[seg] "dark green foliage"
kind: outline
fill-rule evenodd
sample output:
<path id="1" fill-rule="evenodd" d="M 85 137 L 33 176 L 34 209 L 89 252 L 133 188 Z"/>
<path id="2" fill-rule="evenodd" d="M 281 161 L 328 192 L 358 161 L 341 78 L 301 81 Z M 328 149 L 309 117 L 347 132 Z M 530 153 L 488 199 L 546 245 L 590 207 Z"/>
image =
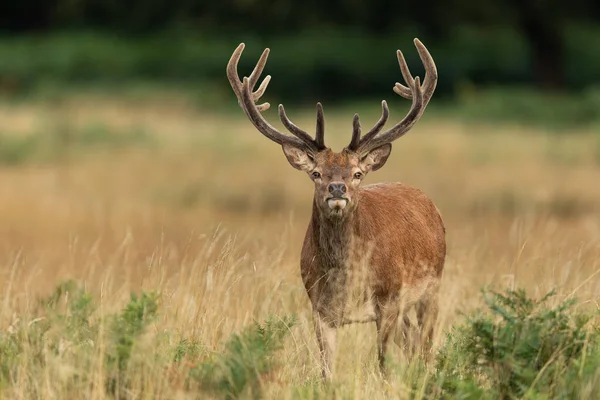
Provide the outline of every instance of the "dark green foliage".
<path id="1" fill-rule="evenodd" d="M 145 379 L 160 379 L 199 398 L 261 398 L 283 360 L 275 358 L 296 321 L 294 317 L 272 317 L 262 324 L 255 323 L 230 336 L 221 348 L 212 353 L 198 341 L 165 331 L 157 334 L 151 327 L 158 317 L 159 297 L 151 293 L 132 294 L 129 302 L 114 314 L 99 315 L 94 299 L 88 291 L 71 281 L 60 285 L 48 296 L 39 300 L 31 309 L 33 317 L 22 315 L 7 329 L 0 330 L 0 390 L 23 381 L 33 388 L 40 384 L 35 380 L 46 376 L 57 364 L 71 367 L 63 378 L 67 393 L 81 393 L 98 381 L 93 369 L 102 368 L 101 376 L 108 394 L 114 398 L 126 398 L 144 387 Z M 538 300 L 528 297 L 523 289 L 503 292 L 483 291 L 486 309 L 467 315 L 464 323 L 451 327 L 431 369 L 417 359 L 400 377 L 416 398 L 441 399 L 596 399 L 600 389 L 600 331 L 597 312 L 590 313 L 577 308 L 574 299 L 557 302 L 552 292 Z M 335 384 L 325 387 L 316 376 L 303 386 L 290 388 L 291 397 L 302 399 L 330 398 L 345 391 Z"/>
<path id="2" fill-rule="evenodd" d="M 108 354 L 108 360 L 109 364 L 116 363 L 120 372 L 124 371 L 130 358 L 133 347 L 137 339 L 144 331 L 148 324 L 154 320 L 157 314 L 158 309 L 157 296 L 154 294 L 143 293 L 139 298 L 132 292 L 130 301 L 125 307 L 120 314 L 113 319 L 111 329 L 112 342 L 114 345 L 112 349 Z"/>
<path id="3" fill-rule="evenodd" d="M 240 110 L 225 76 L 225 66 L 235 47 L 243 40 L 247 46 L 239 64 L 240 75 L 249 75 L 264 47 L 272 49 L 265 73 L 274 76 L 264 100 L 276 103 L 310 105 L 311 109 L 316 101 L 322 101 L 328 107 L 352 103 L 351 112 L 378 112 L 380 99 L 388 99 L 392 110 L 406 111 L 410 104 L 391 92 L 391 85 L 402 78 L 393 50 L 402 49 L 413 74 L 423 76 L 423 67 L 412 42 L 412 37 L 419 36 L 434 56 L 440 76 L 435 96 L 426 115 L 445 110 L 448 116 L 468 119 L 541 125 L 545 127 L 567 130 L 577 127 L 597 126 L 600 122 L 600 90 L 594 84 L 600 80 L 600 53 L 590 50 L 600 47 L 598 28 L 572 25 L 564 29 L 564 90 L 555 93 L 539 92 L 530 85 L 535 76 L 526 38 L 513 27 L 479 29 L 469 25 L 453 27 L 442 40 L 408 29 L 381 36 L 347 28 L 307 30 L 263 39 L 245 35 L 236 37 L 184 32 L 166 32 L 141 37 L 121 36 L 109 33 L 83 31 L 47 34 L 43 36 L 0 37 L 0 97 L 12 101 L 29 97 L 54 103 L 74 93 L 86 92 L 95 94 L 112 93 L 135 102 L 145 101 L 149 98 L 165 102 L 164 93 L 177 92 L 203 108 Z M 29 160 L 28 154 L 38 154 L 45 144 L 45 131 L 32 137 L 1 138 L 0 161 L 10 165 Z M 99 126 L 88 128 L 80 145 L 122 146 L 138 140 L 143 132 L 125 132 L 125 139 Z M 276 118 L 276 110 L 269 110 L 266 117 Z M 360 106 L 352 102 L 365 101 Z"/>
<path id="4" fill-rule="evenodd" d="M 92 341 L 96 339 L 98 332 L 97 325 L 91 324 L 91 317 L 95 310 L 95 305 L 91 296 L 85 289 L 79 287 L 72 281 L 67 281 L 57 286 L 55 290 L 48 296 L 38 300 L 37 305 L 32 312 L 38 317 L 28 321 L 17 319 L 11 326 L 6 334 L 0 331 L 0 385 L 7 384 L 17 379 L 17 371 L 20 363 L 25 358 L 30 360 L 33 365 L 32 369 L 42 369 L 46 364 L 46 360 L 49 355 L 69 357 L 75 349 L 79 350 L 92 351 Z"/>
<path id="5" fill-rule="evenodd" d="M 277 319 L 273 317 L 263 324 L 256 323 L 229 338 L 222 351 L 209 355 L 200 342 L 184 338 L 176 341 L 172 332 L 156 334 L 148 329 L 158 316 L 159 298 L 157 294 L 144 292 L 138 295 L 132 293 L 129 302 L 116 314 L 97 315 L 95 302 L 90 293 L 71 280 L 61 284 L 48 296 L 39 300 L 33 310 L 34 318 L 17 319 L 8 330 L 0 330 L 0 389 L 14 385 L 18 380 L 28 379 L 34 389 L 39 383 L 34 380 L 46 375 L 45 368 L 50 368 L 57 361 L 70 371 L 65 386 L 74 393 L 84 392 L 91 385 L 96 384 L 94 371 L 99 365 L 103 368 L 102 375 L 107 394 L 115 398 L 129 398 L 134 380 L 160 378 L 164 372 L 168 379 L 182 377 L 188 389 L 202 397 L 202 393 L 210 392 L 220 398 L 236 398 L 249 393 L 256 397 L 261 395 L 261 381 L 276 368 L 275 353 L 282 348 L 283 342 L 296 320 L 291 317 Z M 20 371 L 25 371 L 27 376 L 19 376 Z M 142 340 L 145 334 L 148 340 Z M 155 375 L 148 375 L 151 370 Z"/>
<path id="6" fill-rule="evenodd" d="M 183 338 L 175 348 L 173 360 L 177 363 L 179 363 L 185 360 L 192 361 L 197 361 L 200 356 L 204 354 L 204 349 L 201 343 Z"/>
<path id="7" fill-rule="evenodd" d="M 237 334 L 233 334 L 225 344 L 223 352 L 215 355 L 211 360 L 201 364 L 192 372 L 202 388 L 221 394 L 228 399 L 238 398 L 243 394 L 248 392 L 255 398 L 260 397 L 261 389 L 261 381 L 265 375 L 272 372 L 276 366 L 273 354 L 283 346 L 283 340 L 287 337 L 291 327 L 296 324 L 294 316 L 281 319 L 271 318 L 263 324 L 256 323 Z"/>
<path id="8" fill-rule="evenodd" d="M 85 31 L 49 33 L 43 36 L 0 37 L 0 94 L 11 97 L 32 93 L 60 96 L 78 86 L 120 90 L 137 82 L 152 82 L 167 87 L 194 91 L 194 96 L 207 105 L 214 103 L 237 105 L 225 76 L 225 66 L 236 46 L 243 41 L 248 45 L 239 63 L 240 74 L 248 76 L 265 46 L 272 50 L 265 72 L 274 76 L 265 99 L 284 103 L 303 102 L 312 105 L 318 100 L 328 104 L 355 99 L 374 98 L 377 106 L 380 98 L 395 98 L 390 88 L 401 76 L 394 52 L 397 48 L 403 51 L 413 74 L 423 75 L 423 67 L 411 39 L 419 36 L 430 50 L 436 62 L 440 76 L 434 105 L 445 95 L 461 94 L 465 87 L 491 85 L 506 87 L 529 87 L 534 77 L 527 39 L 513 27 L 479 29 L 468 25 L 454 26 L 442 40 L 409 28 L 382 36 L 367 33 L 348 27 L 296 31 L 259 40 L 255 35 L 218 36 L 196 32 L 166 33 L 136 37 Z M 590 50 L 598 47 L 598 28 L 581 26 L 565 27 L 565 88 L 585 89 L 600 79 L 600 55 Z M 536 105 L 512 96 L 517 105 L 506 104 L 503 97 L 489 107 L 510 107 L 520 115 L 532 110 Z M 589 118 L 588 106 L 581 110 L 569 107 L 577 117 Z"/>
<path id="9" fill-rule="evenodd" d="M 59 285 L 51 295 L 39 303 L 47 309 L 47 319 L 53 327 L 53 329 L 58 330 L 62 335 L 66 335 L 71 342 L 80 345 L 86 343 L 94 339 L 98 332 L 97 327 L 91 322 L 91 318 L 96 309 L 96 306 L 91 295 L 84 288 L 80 288 L 74 281 L 68 281 Z"/>
<path id="10" fill-rule="evenodd" d="M 210 2 L 199 0 L 129 0 L 126 6 L 115 0 L 80 0 L 75 2 L 68 0 L 26 0 L 18 3 L 9 3 L 4 7 L 0 7 L 0 25 L 5 32 L 44 31 L 51 29 L 87 26 L 96 29 L 108 28 L 120 33 L 147 34 L 158 30 L 188 28 L 206 31 L 273 36 L 286 32 L 327 27 L 353 26 L 358 30 L 381 35 L 392 32 L 398 25 L 419 28 L 439 37 L 444 35 L 453 26 L 465 23 L 519 24 L 531 12 L 541 16 L 535 21 L 544 25 L 560 23 L 566 19 L 581 21 L 592 20 L 600 9 L 595 2 L 588 0 L 573 0 L 567 4 L 558 0 L 547 0 L 543 2 L 522 2 L 511 0 L 497 0 L 487 3 L 481 3 L 471 0 L 452 0 L 401 1 L 381 0 L 365 3 L 352 0 L 335 0 L 325 3 L 314 0 L 299 2 L 284 0 L 273 2 L 262 0 L 245 1 L 229 0 Z"/>
<path id="11" fill-rule="evenodd" d="M 503 293 L 490 292 L 483 294 L 489 313 L 481 312 L 468 316 L 466 323 L 453 329 L 448 335 L 447 342 L 438 355 L 438 372 L 431 382 L 431 392 L 442 398 L 483 398 L 488 399 L 539 398 L 577 398 L 571 396 L 591 385 L 598 386 L 600 377 L 595 371 L 600 353 L 600 331 L 593 320 L 594 314 L 588 314 L 574 310 L 575 299 L 567 300 L 553 307 L 548 306 L 548 301 L 555 293 L 550 293 L 539 300 L 528 298 L 522 289 Z"/>
<path id="12" fill-rule="evenodd" d="M 150 323 L 156 318 L 158 309 L 158 298 L 156 294 L 150 293 L 142 293 L 139 297 L 132 293 L 130 301 L 124 308 L 119 315 L 113 316 L 109 332 L 109 344 L 106 354 L 107 379 L 106 384 L 107 391 L 114 394 L 119 393 L 124 390 L 129 386 L 129 378 L 127 372 L 129 366 L 129 362 L 135 345 Z"/>

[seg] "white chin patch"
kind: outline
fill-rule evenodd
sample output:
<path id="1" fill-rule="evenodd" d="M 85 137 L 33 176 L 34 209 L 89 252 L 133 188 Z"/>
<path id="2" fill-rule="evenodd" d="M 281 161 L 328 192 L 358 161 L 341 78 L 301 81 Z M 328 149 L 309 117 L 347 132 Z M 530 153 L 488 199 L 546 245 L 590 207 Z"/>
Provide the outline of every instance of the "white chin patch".
<path id="1" fill-rule="evenodd" d="M 327 202 L 330 209 L 335 210 L 342 210 L 346 207 L 347 203 L 347 199 L 328 199 Z"/>

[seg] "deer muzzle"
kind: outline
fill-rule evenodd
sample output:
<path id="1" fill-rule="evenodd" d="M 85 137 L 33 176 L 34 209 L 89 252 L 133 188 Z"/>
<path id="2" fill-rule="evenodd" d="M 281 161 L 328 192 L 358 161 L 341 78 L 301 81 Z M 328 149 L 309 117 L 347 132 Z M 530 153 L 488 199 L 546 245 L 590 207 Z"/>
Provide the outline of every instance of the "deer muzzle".
<path id="1" fill-rule="evenodd" d="M 327 201 L 329 208 L 333 210 L 343 210 L 346 206 L 348 202 L 348 199 L 339 197 L 340 198 L 329 198 Z"/>

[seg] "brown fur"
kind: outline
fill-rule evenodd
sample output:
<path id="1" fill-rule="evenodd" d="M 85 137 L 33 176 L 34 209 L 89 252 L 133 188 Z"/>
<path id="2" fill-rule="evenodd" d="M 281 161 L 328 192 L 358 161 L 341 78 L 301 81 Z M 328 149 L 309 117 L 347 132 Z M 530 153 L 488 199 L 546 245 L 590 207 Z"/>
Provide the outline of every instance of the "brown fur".
<path id="1" fill-rule="evenodd" d="M 419 338 L 424 352 L 429 351 L 433 334 L 433 325 L 437 317 L 439 282 L 441 278 L 446 254 L 445 229 L 440 214 L 432 202 L 418 189 L 398 183 L 367 185 L 355 194 L 357 204 L 352 213 L 341 220 L 328 218 L 321 213 L 313 202 L 313 214 L 307 230 L 301 256 L 301 274 L 315 314 L 315 324 L 323 358 L 324 376 L 328 377 L 332 371 L 333 355 L 335 348 L 335 328 L 348 323 L 373 321 L 377 323 L 379 334 L 379 357 L 382 370 L 389 337 L 396 328 L 398 316 L 407 312 L 410 307 L 416 306 L 419 323 L 423 338 Z M 363 305 L 370 301 L 373 305 L 373 314 L 354 319 L 347 315 L 348 305 L 361 307 L 349 297 L 349 292 L 358 290 Z M 396 333 L 396 343 L 400 342 L 400 337 L 409 335 L 410 323 L 403 317 L 403 330 Z M 409 343 L 409 354 L 413 353 L 416 343 Z M 353 281 L 351 276 L 359 276 L 360 282 Z"/>
<path id="2" fill-rule="evenodd" d="M 386 183 L 366 186 L 360 189 L 358 204 L 355 212 L 343 221 L 332 220 L 321 217 L 315 205 L 302 250 L 301 261 L 302 276 L 309 296 L 316 301 L 323 286 L 318 283 L 321 274 L 330 269 L 343 268 L 353 260 L 347 258 L 350 253 L 362 253 L 368 249 L 370 244 L 375 245 L 371 251 L 372 285 L 374 292 L 379 295 L 394 290 L 399 291 L 403 284 L 411 286 L 427 277 L 440 278 L 443 269 L 445 254 L 445 232 L 442 220 L 434 204 L 418 189 L 398 183 Z M 414 269 L 413 265 L 423 265 Z"/>

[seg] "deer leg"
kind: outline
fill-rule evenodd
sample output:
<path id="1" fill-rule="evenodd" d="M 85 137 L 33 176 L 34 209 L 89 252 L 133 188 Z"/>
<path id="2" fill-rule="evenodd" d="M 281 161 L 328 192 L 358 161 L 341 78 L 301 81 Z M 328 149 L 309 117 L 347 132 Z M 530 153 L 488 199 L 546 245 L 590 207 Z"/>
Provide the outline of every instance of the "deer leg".
<path id="1" fill-rule="evenodd" d="M 413 359 L 416 352 L 418 340 L 418 335 L 416 332 L 416 327 L 412 324 L 408 315 L 406 315 L 406 310 L 402 314 L 402 321 L 399 321 L 394 337 L 394 342 L 403 352 L 408 361 L 411 361 Z"/>
<path id="2" fill-rule="evenodd" d="M 391 334 L 394 333 L 399 315 L 399 311 L 397 307 L 393 306 L 388 303 L 379 306 L 376 311 L 376 321 L 378 337 L 378 360 L 381 373 L 385 376 L 386 372 L 385 361 L 387 353 L 389 340 Z"/>
<path id="3" fill-rule="evenodd" d="M 417 319 L 420 329 L 420 350 L 425 361 L 429 361 L 434 335 L 434 328 L 437 321 L 439 311 L 438 296 L 439 295 L 435 294 L 419 301 L 416 306 Z"/>
<path id="4" fill-rule="evenodd" d="M 332 378 L 334 366 L 334 355 L 336 347 L 337 337 L 337 330 L 335 326 L 325 321 L 321 315 L 316 310 L 314 313 L 314 324 L 321 357 L 322 375 L 325 380 L 329 380 Z"/>

